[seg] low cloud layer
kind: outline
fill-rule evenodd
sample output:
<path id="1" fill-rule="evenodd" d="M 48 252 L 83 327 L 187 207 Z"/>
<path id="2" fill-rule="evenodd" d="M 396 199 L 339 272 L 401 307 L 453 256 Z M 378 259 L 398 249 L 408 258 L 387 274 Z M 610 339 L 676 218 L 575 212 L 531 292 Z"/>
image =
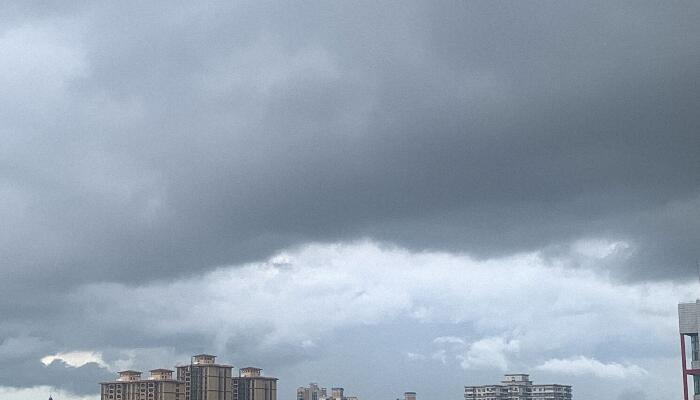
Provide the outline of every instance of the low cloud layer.
<path id="1" fill-rule="evenodd" d="M 341 332 L 357 329 L 380 332 L 395 327 L 423 326 L 430 332 L 444 331 L 444 335 L 421 342 L 418 334 L 394 337 L 395 358 L 408 357 L 409 361 L 452 370 L 466 369 L 496 379 L 501 372 L 536 370 L 565 382 L 571 374 L 621 379 L 635 378 L 646 369 L 671 390 L 674 376 L 654 365 L 676 351 L 674 303 L 679 296 L 691 297 L 697 285 L 649 284 L 622 284 L 589 270 L 571 270 L 566 262 L 556 266 L 535 252 L 504 258 L 478 261 L 467 256 L 444 253 L 419 253 L 363 242 L 350 245 L 314 245 L 278 254 L 267 262 L 220 268 L 201 277 L 132 287 L 120 284 L 87 284 L 67 296 L 71 307 L 58 314 L 56 321 L 67 321 L 72 309 L 83 309 L 81 322 L 57 322 L 40 334 L 54 342 L 21 355 L 35 361 L 32 385 L 48 384 L 41 375 L 46 360 L 61 360 L 73 368 L 90 361 L 108 377 L 116 367 L 143 369 L 169 366 L 187 359 L 188 352 L 213 351 L 236 365 L 255 363 L 281 377 L 281 393 L 292 392 L 296 383 L 283 379 L 306 360 L 325 360 L 325 351 L 334 340 L 358 354 L 375 351 L 374 345 L 360 337 L 338 339 Z M 45 340 L 19 337 L 7 340 L 34 342 Z M 119 342 L 105 332 L 120 332 Z M 85 382 L 85 394 L 96 382 Z M 578 394 L 588 393 L 586 388 L 578 388 Z M 68 371 L 61 379 L 72 379 Z M 0 385 L 13 385 L 12 379 Z"/>

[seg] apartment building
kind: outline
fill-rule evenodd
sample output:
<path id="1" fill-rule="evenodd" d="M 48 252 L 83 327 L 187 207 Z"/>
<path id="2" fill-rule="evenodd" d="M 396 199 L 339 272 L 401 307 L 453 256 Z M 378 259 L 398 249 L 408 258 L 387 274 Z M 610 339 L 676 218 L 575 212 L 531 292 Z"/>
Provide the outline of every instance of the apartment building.
<path id="1" fill-rule="evenodd" d="M 192 356 L 190 364 L 177 366 L 177 380 L 185 383 L 185 396 L 183 400 L 233 400 L 232 381 L 232 372 L 233 366 L 225 364 L 220 364 L 216 363 L 216 355 L 200 354 Z"/>
<path id="2" fill-rule="evenodd" d="M 176 377 L 173 370 L 160 368 L 151 370 L 149 378 L 143 378 L 140 371 L 131 370 L 121 371 L 115 381 L 101 382 L 101 400 L 277 400 L 277 378 L 262 376 L 262 369 L 253 367 L 240 368 L 238 377 L 232 377 L 233 366 L 216 362 L 216 356 L 207 354 L 200 354 L 191 357 L 190 363 L 176 366 Z M 321 400 L 320 397 L 308 400 Z"/>
<path id="3" fill-rule="evenodd" d="M 262 369 L 253 367 L 246 367 L 239 370 L 239 376 L 233 378 L 233 400 L 277 400 L 277 378 L 262 376 Z"/>
<path id="4" fill-rule="evenodd" d="M 567 385 L 553 384 L 535 384 L 529 379 L 529 375 L 525 374 L 506 374 L 500 385 L 465 386 L 464 395 L 464 400 L 572 400 L 572 395 L 571 386 Z"/>
<path id="5" fill-rule="evenodd" d="M 185 400 L 185 384 L 172 378 L 173 371 L 166 369 L 155 369 L 150 371 L 150 377 L 146 379 L 141 378 L 142 373 L 140 371 L 128 370 L 119 372 L 119 376 L 115 381 L 101 382 L 101 400 Z"/>

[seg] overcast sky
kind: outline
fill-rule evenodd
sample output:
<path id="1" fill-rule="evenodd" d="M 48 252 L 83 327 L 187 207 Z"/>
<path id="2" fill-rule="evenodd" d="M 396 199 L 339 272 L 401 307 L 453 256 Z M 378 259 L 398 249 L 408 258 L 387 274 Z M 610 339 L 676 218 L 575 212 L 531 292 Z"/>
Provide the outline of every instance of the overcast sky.
<path id="1" fill-rule="evenodd" d="M 575 400 L 667 400 L 681 396 L 676 304 L 700 296 L 696 267 L 700 251 L 700 12 L 699 2 L 389 1 L 217 2 L 165 1 L 34 1 L 3 2 L 0 14 L 0 399 L 98 399 L 99 383 L 125 368 L 145 370 L 186 362 L 193 353 L 208 352 L 238 367 L 253 365 L 280 379 L 278 400 L 293 400 L 297 385 L 341 386 L 362 400 L 391 400 L 412 389 L 420 400 L 461 400 L 464 385 L 496 383 L 503 373 L 530 373 L 534 382 L 572 384 Z"/>

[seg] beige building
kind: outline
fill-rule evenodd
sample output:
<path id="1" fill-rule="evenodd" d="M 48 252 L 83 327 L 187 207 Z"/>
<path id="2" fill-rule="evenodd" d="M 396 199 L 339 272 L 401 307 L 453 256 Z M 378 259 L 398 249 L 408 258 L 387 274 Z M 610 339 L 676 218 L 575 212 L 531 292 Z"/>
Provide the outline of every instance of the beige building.
<path id="1" fill-rule="evenodd" d="M 142 373 L 139 371 L 128 370 L 119 372 L 119 377 L 114 381 L 105 382 L 101 383 L 101 400 L 184 400 L 185 390 L 184 383 L 173 379 L 172 375 L 174 371 L 165 369 L 155 369 L 150 371 L 151 375 L 146 380 L 141 377 Z"/>
<path id="2" fill-rule="evenodd" d="M 183 400 L 233 400 L 232 381 L 232 370 L 233 366 L 229 365 L 216 363 L 216 356 L 205 354 L 200 354 L 192 357 L 189 365 L 183 365 L 177 366 L 177 380 L 183 382 L 185 386 L 185 396 Z"/>
<path id="3" fill-rule="evenodd" d="M 233 378 L 233 400 L 277 400 L 277 378 L 262 376 L 262 369 L 253 367 L 247 367 L 239 369 L 239 376 Z"/>
<path id="4" fill-rule="evenodd" d="M 416 392 L 405 392 L 404 395 L 404 400 L 416 400 Z"/>
<path id="5" fill-rule="evenodd" d="M 174 370 L 164 369 L 155 369 L 150 371 L 150 377 L 142 379 L 142 372 L 130 370 L 120 372 L 117 380 L 101 383 L 101 400 L 277 400 L 277 378 L 262 376 L 262 369 L 253 367 L 241 368 L 238 377 L 232 377 L 233 366 L 216 362 L 216 355 L 200 354 L 192 357 L 190 363 L 176 367 L 177 375 L 173 377 Z"/>

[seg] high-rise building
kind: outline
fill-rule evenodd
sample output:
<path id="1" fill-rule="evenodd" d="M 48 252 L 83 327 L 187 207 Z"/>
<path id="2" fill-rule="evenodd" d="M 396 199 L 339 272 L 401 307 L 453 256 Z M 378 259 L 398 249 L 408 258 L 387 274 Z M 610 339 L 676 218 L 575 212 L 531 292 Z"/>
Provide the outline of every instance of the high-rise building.
<path id="1" fill-rule="evenodd" d="M 311 382 L 308 387 L 299 387 L 297 390 L 297 400 L 319 400 L 327 398 L 327 388 L 319 388 L 318 384 Z"/>
<path id="2" fill-rule="evenodd" d="M 185 396 L 183 400 L 233 400 L 232 383 L 232 365 L 216 364 L 216 356 L 205 354 L 200 354 L 192 356 L 190 364 L 177 366 L 177 379 L 185 383 Z"/>
<path id="3" fill-rule="evenodd" d="M 689 375 L 693 377 L 693 400 L 700 400 L 700 345 L 698 336 L 700 331 L 700 299 L 695 302 L 689 303 L 682 303 L 678 304 L 681 358 L 684 400 L 689 400 L 688 379 Z M 690 345 L 691 349 L 690 356 L 690 368 L 688 368 L 688 356 L 686 350 L 686 339 L 690 337 Z"/>
<path id="4" fill-rule="evenodd" d="M 232 365 L 216 363 L 216 355 L 200 354 L 191 357 L 190 364 L 176 366 L 177 374 L 173 379 L 173 370 L 165 369 L 153 369 L 148 379 L 142 379 L 140 371 L 129 370 L 120 372 L 117 380 L 101 383 L 101 400 L 277 400 L 277 378 L 262 376 L 262 369 L 253 367 L 241 368 L 238 377 L 232 377 Z M 325 398 L 325 389 L 321 390 Z M 322 400 L 317 397 L 312 400 Z"/>
<path id="5" fill-rule="evenodd" d="M 166 369 L 155 369 L 150 371 L 151 375 L 148 379 L 141 379 L 142 372 L 138 371 L 128 370 L 119 372 L 119 377 L 114 381 L 105 382 L 101 383 L 101 400 L 184 400 L 185 394 L 184 383 L 173 379 L 172 375 L 174 371 Z"/>
<path id="6" fill-rule="evenodd" d="M 404 395 L 404 400 L 416 400 L 416 392 L 405 392 Z"/>
<path id="7" fill-rule="evenodd" d="M 253 367 L 248 367 L 239 369 L 239 376 L 233 378 L 233 400 L 277 400 L 277 378 L 262 376 L 262 369 Z"/>
<path id="8" fill-rule="evenodd" d="M 465 386 L 464 397 L 465 400 L 572 400 L 571 386 L 567 385 L 553 384 L 534 384 L 529 379 L 529 375 L 525 374 L 506 374 L 500 385 Z"/>

